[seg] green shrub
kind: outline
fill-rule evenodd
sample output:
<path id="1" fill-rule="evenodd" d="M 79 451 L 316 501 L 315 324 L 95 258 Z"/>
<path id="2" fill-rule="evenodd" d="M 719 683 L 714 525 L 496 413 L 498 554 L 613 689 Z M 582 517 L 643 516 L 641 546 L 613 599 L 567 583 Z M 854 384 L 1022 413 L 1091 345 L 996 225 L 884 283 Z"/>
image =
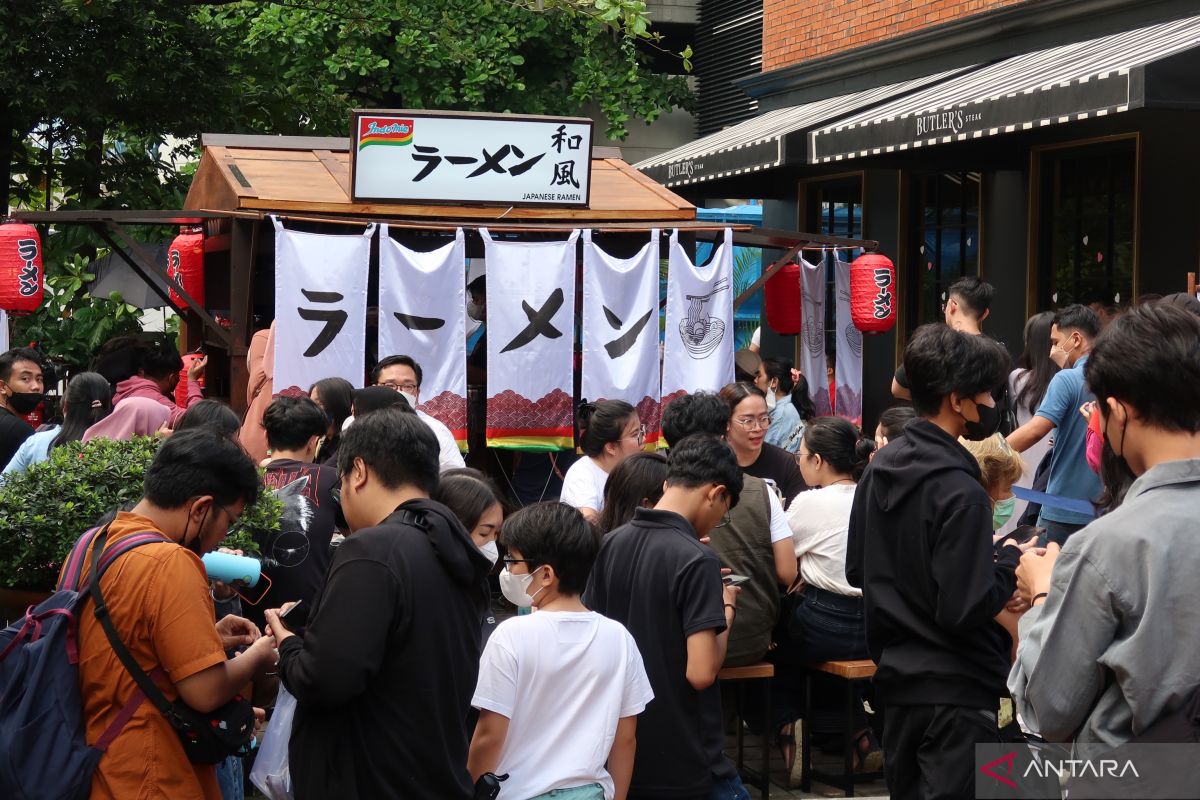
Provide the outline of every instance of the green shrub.
<path id="1" fill-rule="evenodd" d="M 22 473 L 10 476 L 0 484 L 0 587 L 47 591 L 53 589 L 63 560 L 79 536 L 108 512 L 137 502 L 141 498 L 145 471 L 157 451 L 159 440 L 151 437 L 136 437 L 127 441 L 97 439 L 85 444 L 77 441 L 52 450 L 49 459 L 34 465 Z M 258 504 L 246 509 L 236 531 L 222 545 L 258 553 L 257 542 L 278 528 L 282 505 L 271 492 L 264 492 Z"/>

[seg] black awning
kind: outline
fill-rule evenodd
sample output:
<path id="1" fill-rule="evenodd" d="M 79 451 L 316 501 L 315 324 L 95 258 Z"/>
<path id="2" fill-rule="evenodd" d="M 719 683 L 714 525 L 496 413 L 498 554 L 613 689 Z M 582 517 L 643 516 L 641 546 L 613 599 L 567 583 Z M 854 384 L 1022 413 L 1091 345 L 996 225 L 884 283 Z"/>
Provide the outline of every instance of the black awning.
<path id="1" fill-rule="evenodd" d="M 917 79 L 767 112 L 757 117 L 635 164 L 635 168 L 668 187 L 679 187 L 790 164 L 804 164 L 806 157 L 804 145 L 788 147 L 792 136 L 845 115 L 867 108 L 944 79 L 955 72 L 946 72 Z"/>
<path id="2" fill-rule="evenodd" d="M 1017 56 L 966 73 L 811 132 L 808 137 L 809 161 L 819 163 L 896 152 L 1103 116 L 1146 106 L 1200 107 L 1200 81 L 1179 79 L 1180 74 L 1195 76 L 1197 70 L 1179 66 L 1182 60 L 1195 66 L 1200 46 L 1200 20 L 1198 16 Z"/>

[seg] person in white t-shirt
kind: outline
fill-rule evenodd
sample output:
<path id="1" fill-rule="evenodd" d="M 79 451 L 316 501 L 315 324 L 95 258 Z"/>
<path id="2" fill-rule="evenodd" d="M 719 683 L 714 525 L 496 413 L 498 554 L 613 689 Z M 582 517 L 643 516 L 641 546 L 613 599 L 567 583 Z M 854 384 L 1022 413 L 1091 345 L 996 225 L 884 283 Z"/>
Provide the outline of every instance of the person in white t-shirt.
<path id="1" fill-rule="evenodd" d="M 781 684 L 804 685 L 797 669 L 801 663 L 868 658 L 861 590 L 849 585 L 845 573 L 849 522 L 857 483 L 875 448 L 874 440 L 863 437 L 856 425 L 841 417 L 820 417 L 807 424 L 796 458 L 806 483 L 815 488 L 799 494 L 787 511 L 799 567 L 801 599 L 790 606 L 791 614 L 784 622 L 785 635 L 776 655 Z M 882 754 L 868 732 L 865 717 L 860 710 L 855 731 L 844 731 L 844 710 L 837 687 L 824 685 L 818 678 L 813 683 L 813 712 L 808 718 L 816 735 L 851 736 L 860 766 L 873 771 L 882 767 Z M 796 719 L 800 706 L 786 689 L 775 691 L 778 720 Z"/>
<path id="2" fill-rule="evenodd" d="M 434 432 L 439 444 L 439 468 L 441 472 L 464 467 L 465 463 L 461 451 L 453 434 L 447 426 L 435 417 L 418 408 L 423 371 L 420 365 L 412 357 L 405 355 L 393 355 L 382 358 L 372 371 L 371 378 L 372 385 L 388 387 L 402 394 L 419 417 Z"/>
<path id="3" fill-rule="evenodd" d="M 604 489 L 610 472 L 627 457 L 641 450 L 645 442 L 645 430 L 634 407 L 623 400 L 601 400 L 591 404 L 585 400 L 580 406 L 577 414 L 580 447 L 585 455 L 570 466 L 564 478 L 560 501 L 578 509 L 589 522 L 596 523 L 604 505 Z"/>
<path id="4" fill-rule="evenodd" d="M 500 580 L 503 595 L 519 607 L 536 606 L 536 612 L 502 621 L 485 646 L 472 705 L 481 711 L 469 751 L 468 769 L 476 782 L 486 773 L 509 776 L 500 787 L 499 800 L 537 800 L 553 796 L 561 800 L 625 800 L 634 766 L 637 717 L 654 697 L 636 642 L 622 624 L 587 609 L 580 600 L 600 546 L 594 529 L 575 508 L 549 501 L 524 508 L 506 521 L 499 537 L 508 552 Z"/>

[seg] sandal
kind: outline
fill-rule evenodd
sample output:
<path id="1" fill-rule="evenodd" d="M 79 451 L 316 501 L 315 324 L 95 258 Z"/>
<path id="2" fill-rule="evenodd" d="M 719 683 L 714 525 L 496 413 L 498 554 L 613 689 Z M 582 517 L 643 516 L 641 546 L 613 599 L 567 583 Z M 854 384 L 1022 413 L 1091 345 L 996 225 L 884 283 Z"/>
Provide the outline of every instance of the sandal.
<path id="1" fill-rule="evenodd" d="M 866 728 L 853 735 L 855 763 L 855 771 L 864 773 L 879 772 L 883 771 L 884 763 L 882 750 L 871 729 Z"/>

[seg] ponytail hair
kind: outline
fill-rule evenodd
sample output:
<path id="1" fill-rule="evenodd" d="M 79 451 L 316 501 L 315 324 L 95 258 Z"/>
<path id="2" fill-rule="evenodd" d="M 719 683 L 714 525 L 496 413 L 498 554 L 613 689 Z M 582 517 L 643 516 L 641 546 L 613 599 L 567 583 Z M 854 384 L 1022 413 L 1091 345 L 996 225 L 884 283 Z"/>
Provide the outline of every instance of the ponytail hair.
<path id="1" fill-rule="evenodd" d="M 779 390 L 790 395 L 790 400 L 797 411 L 802 421 L 807 422 L 815 416 L 815 407 L 809 393 L 808 383 L 804 376 L 796 372 L 793 378 L 793 361 L 785 357 L 771 357 L 762 359 L 762 366 L 768 380 L 778 380 Z"/>
<path id="2" fill-rule="evenodd" d="M 826 416 L 814 419 L 806 425 L 803 440 L 809 452 L 819 456 L 839 474 L 847 475 L 857 483 L 868 463 L 870 456 L 875 450 L 875 441 L 863 437 L 857 426 L 842 417 Z"/>
<path id="3" fill-rule="evenodd" d="M 584 399 L 579 405 L 577 417 L 578 443 L 585 455 L 595 458 L 602 455 L 607 444 L 619 442 L 627 420 L 636 414 L 635 408 L 627 402 L 620 400 L 601 400 L 593 403 Z"/>

